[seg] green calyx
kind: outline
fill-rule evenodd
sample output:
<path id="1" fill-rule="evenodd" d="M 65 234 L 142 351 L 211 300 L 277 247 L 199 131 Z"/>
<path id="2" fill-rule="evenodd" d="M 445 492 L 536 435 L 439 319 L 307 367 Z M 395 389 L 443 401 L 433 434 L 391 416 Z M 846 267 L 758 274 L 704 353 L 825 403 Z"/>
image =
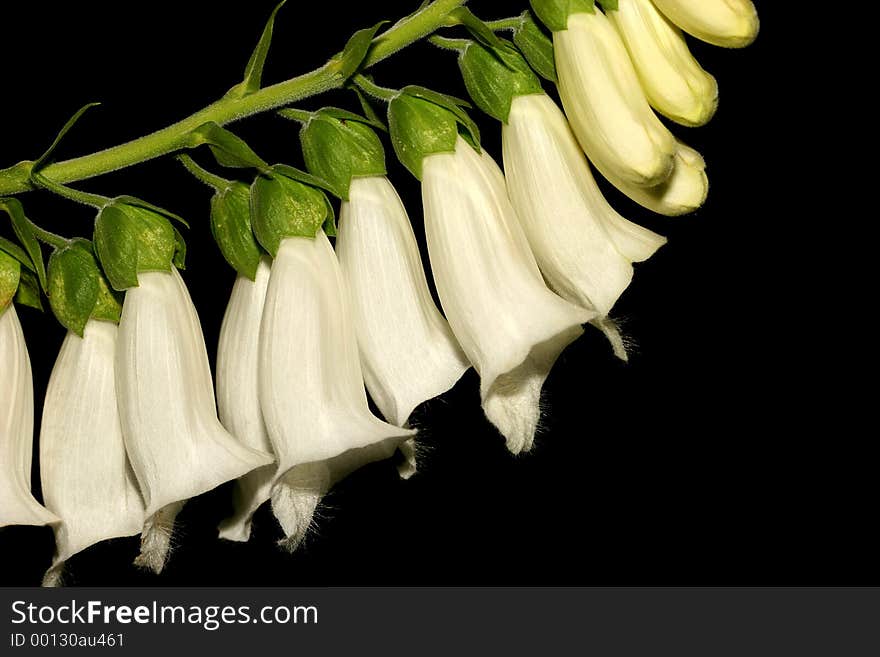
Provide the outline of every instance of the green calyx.
<path id="1" fill-rule="evenodd" d="M 324 191 L 328 184 L 318 178 L 284 165 L 275 165 L 265 174 L 259 175 L 250 188 L 251 215 L 254 233 L 261 246 L 274 258 L 283 240 L 289 237 L 299 237 L 314 238 L 322 227 L 328 235 L 335 235 L 335 213 Z"/>
<path id="2" fill-rule="evenodd" d="M 95 250 L 113 289 L 121 291 L 138 286 L 138 273 L 152 271 L 171 271 L 172 264 L 182 269 L 185 247 L 182 237 L 169 220 L 173 218 L 185 224 L 179 217 L 132 197 L 119 197 L 101 208 L 95 223 L 94 240 Z"/>
<path id="3" fill-rule="evenodd" d="M 232 181 L 224 188 L 218 188 L 211 202 L 211 228 L 213 236 L 227 262 L 235 269 L 238 274 L 254 280 L 263 253 L 253 233 L 250 199 L 250 186 L 237 181 Z"/>
<path id="4" fill-rule="evenodd" d="M 566 30 L 569 16 L 574 13 L 595 13 L 595 0 L 530 0 L 531 7 L 536 15 L 548 28 L 554 32 Z"/>
<path id="5" fill-rule="evenodd" d="M 112 291 L 98 264 L 93 251 L 92 243 L 83 239 L 74 239 L 66 246 L 56 250 L 49 259 L 48 272 L 48 294 L 51 308 L 59 322 L 70 331 L 82 337 L 86 325 L 90 319 L 118 323 L 121 315 L 121 302 L 116 293 Z"/>
<path id="6" fill-rule="evenodd" d="M 15 296 L 19 286 L 21 270 L 21 263 L 0 249 L 0 315 L 6 310 Z"/>
<path id="7" fill-rule="evenodd" d="M 333 194 L 342 199 L 347 200 L 352 179 L 356 177 L 381 176 L 387 174 L 384 149 L 373 127 L 385 128 L 371 120 L 337 108 L 325 108 L 313 113 L 306 122 L 300 134 L 303 154 L 308 169 L 316 176 L 327 182 Z"/>
<path id="8" fill-rule="evenodd" d="M 535 21 L 531 13 L 527 11 L 522 15 L 520 25 L 514 29 L 513 38 L 514 43 L 526 59 L 534 71 L 547 80 L 554 83 L 558 82 L 555 60 L 554 46 L 551 39 L 546 35 Z"/>
<path id="9" fill-rule="evenodd" d="M 422 180 L 422 159 L 433 154 L 454 152 L 459 134 L 480 151 L 480 137 L 478 127 L 464 110 L 470 106 L 466 101 L 417 86 L 410 86 L 404 88 L 388 105 L 388 119 L 392 143 L 399 159 L 416 178 Z"/>
<path id="10" fill-rule="evenodd" d="M 459 66 L 469 94 L 479 108 L 491 116 L 506 123 L 509 115 L 512 102 L 517 96 L 544 93 L 540 81 L 518 50 L 506 40 L 498 39 L 498 45 L 494 48 L 474 40 L 460 53 Z"/>

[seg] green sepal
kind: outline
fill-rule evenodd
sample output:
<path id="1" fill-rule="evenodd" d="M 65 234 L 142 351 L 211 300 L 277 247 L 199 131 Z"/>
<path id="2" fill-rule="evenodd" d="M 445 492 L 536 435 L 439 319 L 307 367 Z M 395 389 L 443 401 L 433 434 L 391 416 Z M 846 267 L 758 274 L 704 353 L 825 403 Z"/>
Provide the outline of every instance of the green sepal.
<path id="1" fill-rule="evenodd" d="M 270 175 L 259 175 L 251 186 L 250 192 L 251 214 L 254 234 L 262 247 L 274 258 L 276 256 L 282 240 L 289 237 L 302 237 L 313 238 L 327 221 L 329 202 L 323 190 L 284 174 L 276 164 Z"/>
<path id="2" fill-rule="evenodd" d="M 574 13 L 595 13 L 594 0 L 530 0 L 531 7 L 535 14 L 551 31 L 556 32 L 566 30 L 569 16 Z"/>
<path id="3" fill-rule="evenodd" d="M 121 315 L 121 302 L 111 291 L 94 255 L 91 243 L 87 240 L 77 238 L 64 247 L 55 251 L 49 259 L 48 273 L 49 287 L 49 302 L 55 316 L 66 329 L 82 337 L 86 325 L 90 319 L 118 322 Z"/>
<path id="4" fill-rule="evenodd" d="M 145 207 L 116 199 L 101 210 L 95 222 L 94 243 L 99 260 L 113 288 L 122 291 L 138 285 L 138 274 L 147 271 L 170 271 L 173 262 L 180 249 L 176 232 L 166 215 Z"/>
<path id="5" fill-rule="evenodd" d="M 250 202 L 250 186 L 234 180 L 224 189 L 218 189 L 211 201 L 211 230 L 215 241 L 224 257 L 237 273 L 251 280 L 255 280 L 262 252 L 253 233 Z"/>
<path id="6" fill-rule="evenodd" d="M 6 211 L 10 218 L 14 233 L 20 241 L 32 263 L 34 267 L 29 267 L 37 276 L 41 290 L 46 290 L 46 274 L 42 251 L 38 240 L 33 231 L 31 222 L 26 216 L 22 205 L 17 198 L 2 198 L 0 202 L 0 208 Z"/>
<path id="7" fill-rule="evenodd" d="M 172 224 L 172 229 L 174 232 L 175 248 L 172 263 L 178 270 L 185 270 L 186 268 L 187 244 L 182 234 L 178 228 Z"/>
<path id="8" fill-rule="evenodd" d="M 21 270 L 21 264 L 17 259 L 0 250 L 0 315 L 4 312 L 15 296 L 19 286 Z"/>
<path id="9" fill-rule="evenodd" d="M 335 68 L 335 78 L 344 81 L 352 77 L 361 67 L 370 49 L 373 40 L 378 32 L 388 21 L 382 21 L 371 27 L 359 30 L 348 41 L 342 52 L 332 58 L 331 62 Z"/>
<path id="10" fill-rule="evenodd" d="M 603 9 L 607 11 L 618 10 L 618 0 L 596 0 L 603 8 Z"/>
<path id="11" fill-rule="evenodd" d="M 324 196 L 327 214 L 325 221 L 322 225 L 322 229 L 328 237 L 337 237 L 337 231 L 336 214 L 332 203 L 325 193 Z"/>
<path id="12" fill-rule="evenodd" d="M 327 108 L 316 111 L 304 126 L 300 134 L 302 149 L 307 168 L 319 178 L 328 182 L 334 195 L 347 201 L 351 182 L 354 177 L 381 176 L 387 173 L 384 150 L 381 142 L 367 119 L 349 112 L 335 108 Z"/>
<path id="13" fill-rule="evenodd" d="M 553 42 L 543 31 L 528 11 L 522 15 L 522 24 L 513 32 L 513 41 L 535 72 L 545 79 L 554 83 L 558 82 Z"/>
<path id="14" fill-rule="evenodd" d="M 369 124 L 378 129 L 388 133 L 388 127 L 378 114 L 362 91 L 357 86 L 352 86 L 351 89 L 357 96 L 363 112 L 364 117 L 368 119 Z"/>
<path id="15" fill-rule="evenodd" d="M 287 0 L 282 0 L 272 12 L 265 26 L 260 39 L 247 65 L 243 80 L 228 91 L 225 97 L 232 98 L 241 98 L 253 94 L 261 88 L 264 67 L 272 41 L 276 16 Z"/>
<path id="16" fill-rule="evenodd" d="M 213 122 L 207 122 L 191 132 L 188 138 L 188 148 L 195 148 L 207 144 L 218 163 L 222 166 L 232 168 L 254 168 L 263 172 L 268 166 L 266 162 L 255 153 L 246 142 L 230 131 Z"/>
<path id="17" fill-rule="evenodd" d="M 513 99 L 517 96 L 544 93 L 539 79 L 523 57 L 508 40 L 498 39 L 500 47 L 492 49 L 478 42 L 474 42 L 462 52 L 459 58 L 459 66 L 468 92 L 478 107 L 491 116 L 505 123 L 508 119 Z"/>
<path id="18" fill-rule="evenodd" d="M 399 160 L 417 179 L 422 180 L 422 160 L 430 154 L 454 152 L 459 133 L 479 152 L 480 148 L 479 130 L 463 108 L 471 106 L 466 101 L 417 86 L 407 86 L 389 103 L 388 116 L 392 143 Z"/>
<path id="19" fill-rule="evenodd" d="M 330 183 L 316 176 L 291 166 L 282 164 L 275 164 L 268 170 L 267 175 L 278 174 L 309 186 L 318 188 L 325 191 L 333 191 Z"/>
<path id="20" fill-rule="evenodd" d="M 18 289 L 14 301 L 20 305 L 30 307 L 42 311 L 43 307 L 41 297 L 39 281 L 36 275 L 28 269 L 22 269 L 20 272 L 20 279 Z"/>
<path id="21" fill-rule="evenodd" d="M 188 222 L 180 216 L 165 209 L 147 202 L 135 197 L 126 195 L 122 195 L 114 198 L 111 202 L 113 204 L 120 204 L 132 206 L 153 212 L 166 218 L 177 222 L 188 228 L 190 227 Z"/>
<path id="22" fill-rule="evenodd" d="M 12 257 L 14 259 L 21 265 L 33 272 L 35 272 L 35 268 L 30 258 L 22 248 L 16 244 L 0 236 L 0 252 Z"/>

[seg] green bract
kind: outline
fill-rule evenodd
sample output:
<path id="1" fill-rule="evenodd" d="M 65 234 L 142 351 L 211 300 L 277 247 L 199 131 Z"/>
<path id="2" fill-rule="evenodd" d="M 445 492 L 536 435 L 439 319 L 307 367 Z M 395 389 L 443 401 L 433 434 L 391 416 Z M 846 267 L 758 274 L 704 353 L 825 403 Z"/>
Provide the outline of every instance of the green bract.
<path id="1" fill-rule="evenodd" d="M 384 150 L 380 140 L 370 125 L 371 121 L 355 114 L 334 108 L 325 108 L 314 113 L 303 127 L 300 136 L 304 158 L 308 169 L 329 184 L 334 194 L 347 201 L 352 177 L 381 176 L 387 173 Z"/>
<path id="2" fill-rule="evenodd" d="M 21 266 L 19 262 L 4 252 L 0 250 L 0 315 L 4 312 L 11 302 L 16 293 L 19 285 Z"/>
<path id="3" fill-rule="evenodd" d="M 262 253 L 254 235 L 252 228 L 249 185 L 235 181 L 223 189 L 218 189 L 211 202 L 211 228 L 213 236 L 227 262 L 241 275 L 254 281 Z"/>
<path id="4" fill-rule="evenodd" d="M 179 236 L 168 219 L 168 214 L 126 199 L 116 199 L 101 209 L 95 223 L 94 244 L 100 262 L 113 288 L 122 291 L 138 285 L 138 273 L 148 271 L 170 271 L 176 254 L 182 247 Z"/>
<path id="5" fill-rule="evenodd" d="M 89 319 L 118 322 L 120 317 L 121 305 L 109 286 L 100 269 L 92 251 L 92 244 L 86 240 L 78 239 L 71 241 L 69 245 L 55 251 L 49 259 L 48 272 L 48 289 L 50 305 L 56 317 L 63 326 L 81 337 Z"/>
<path id="6" fill-rule="evenodd" d="M 468 92 L 478 107 L 491 116 L 506 123 L 509 115 L 512 101 L 516 96 L 543 93 L 540 81 L 523 57 L 508 41 L 498 39 L 498 47 L 493 48 L 478 42 L 472 42 L 462 52 L 459 58 L 459 64 Z"/>
<path id="7" fill-rule="evenodd" d="M 273 166 L 268 175 L 259 175 L 249 190 L 254 234 L 262 247 L 275 258 L 282 240 L 289 237 L 302 237 L 313 238 L 323 226 L 328 234 L 333 234 L 334 211 L 323 190 L 317 185 L 318 181 L 311 176 L 282 165 Z"/>
<path id="8" fill-rule="evenodd" d="M 467 139 L 479 152 L 480 137 L 478 128 L 464 110 L 469 104 L 459 99 L 416 86 L 410 86 L 404 88 L 388 105 L 388 119 L 392 143 L 399 159 L 416 178 L 421 179 L 423 158 L 433 154 L 454 152 L 459 134 Z"/>

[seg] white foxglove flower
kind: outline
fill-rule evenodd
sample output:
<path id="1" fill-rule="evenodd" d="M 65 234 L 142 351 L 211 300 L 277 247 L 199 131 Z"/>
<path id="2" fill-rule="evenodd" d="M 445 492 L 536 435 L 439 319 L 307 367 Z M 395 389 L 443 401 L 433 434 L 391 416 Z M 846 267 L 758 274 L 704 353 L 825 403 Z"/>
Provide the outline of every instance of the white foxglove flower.
<path id="1" fill-rule="evenodd" d="M 44 406 L 40 436 L 40 461 L 42 488 L 47 507 L 62 520 L 55 527 L 56 551 L 52 566 L 44 579 L 44 586 L 59 584 L 65 561 L 75 554 L 103 540 L 140 534 L 144 523 L 144 504 L 127 457 L 119 417 L 115 384 L 115 354 L 118 328 L 114 323 L 92 320 L 86 325 L 82 339 L 71 331 L 67 334 L 50 378 Z"/>
<path id="2" fill-rule="evenodd" d="M 660 12 L 650 0 L 618 0 L 618 9 L 606 14 L 617 29 L 627 48 L 649 102 L 660 113 L 677 122 L 687 126 L 700 126 L 708 122 L 715 113 L 718 103 L 718 87 L 714 78 L 703 69 L 691 53 L 681 31 Z"/>
<path id="3" fill-rule="evenodd" d="M 644 261 L 666 242 L 665 238 L 626 220 L 612 208 L 603 196 L 590 171 L 589 166 L 562 112 L 546 93 L 517 96 L 512 103 L 508 121 L 503 127 L 503 144 L 504 164 L 509 194 L 539 266 L 550 287 L 566 300 L 598 313 L 594 323 L 608 334 L 618 356 L 625 359 L 626 353 L 619 335 L 607 317 L 619 297 L 628 286 L 633 276 L 632 262 Z"/>
<path id="4" fill-rule="evenodd" d="M 163 566 L 168 546 L 168 528 L 183 502 L 272 462 L 271 456 L 240 444 L 223 427 L 217 417 L 210 366 L 198 317 L 185 285 L 176 269 L 169 272 L 147 272 L 138 274 L 138 286 L 126 291 L 119 331 L 116 378 L 119 409 L 128 455 L 145 499 L 147 519 L 139 563 L 157 571 Z"/>
<path id="5" fill-rule="evenodd" d="M 588 157 L 604 175 L 645 187 L 655 186 L 666 180 L 671 173 L 676 140 L 651 109 L 625 47 L 613 26 L 605 15 L 597 11 L 593 13 L 575 13 L 568 16 L 567 29 L 554 33 L 554 38 L 560 95 L 572 127 Z"/>
<path id="6" fill-rule="evenodd" d="M 706 166 L 704 159 L 697 151 L 678 141 L 673 172 L 669 179 L 660 185 L 650 188 L 644 188 L 613 177 L 608 178 L 619 190 L 641 205 L 657 213 L 668 216 L 677 216 L 689 213 L 701 207 L 707 198 L 709 183 L 705 170 Z"/>
<path id="7" fill-rule="evenodd" d="M 58 518 L 35 500 L 31 493 L 31 472 L 34 418 L 33 387 L 30 359 L 19 320 L 14 307 L 11 303 L 5 309 L 0 307 L 0 527 L 12 525 L 44 525 L 57 522 Z"/>
<path id="8" fill-rule="evenodd" d="M 422 186 L 427 240 L 431 264 L 443 308 L 456 337 L 481 377 L 481 398 L 486 415 L 506 438 L 508 448 L 514 453 L 530 450 L 540 416 L 539 399 L 544 380 L 561 351 L 582 333 L 581 325 L 593 319 L 597 313 L 576 307 L 551 292 L 545 284 L 507 194 L 504 176 L 487 152 L 479 154 L 460 136 L 454 153 L 436 153 L 424 157 Z"/>
<path id="9" fill-rule="evenodd" d="M 220 419 L 224 426 L 245 445 L 267 453 L 272 453 L 272 446 L 263 419 L 258 392 L 259 386 L 258 372 L 260 328 L 271 269 L 269 258 L 263 257 L 260 261 L 254 281 L 240 274 L 236 279 L 221 329 L 217 359 L 217 400 Z M 220 538 L 244 542 L 250 537 L 252 516 L 263 503 L 269 500 L 276 467 L 272 464 L 252 471 L 236 481 L 234 493 L 234 514 L 220 525 Z"/>
<path id="10" fill-rule="evenodd" d="M 390 457 L 399 445 L 415 433 L 380 421 L 369 410 L 347 290 L 334 251 L 325 234 L 319 229 L 315 238 L 289 237 L 282 240 L 272 267 L 260 335 L 259 394 L 266 426 L 279 464 L 272 494 L 273 510 L 287 537 L 286 546 L 295 549 L 305 536 L 319 501 L 334 483 L 366 463 Z"/>
<path id="11" fill-rule="evenodd" d="M 706 42 L 723 47 L 736 48 L 747 46 L 754 41 L 758 34 L 760 25 L 757 12 L 751 0 L 653 0 L 654 4 L 672 21 L 686 32 Z"/>
<path id="12" fill-rule="evenodd" d="M 405 426 L 415 406 L 450 389 L 470 366 L 446 321 L 440 313 L 431 297 L 416 240 L 405 209 L 395 189 L 384 175 L 352 179 L 349 191 L 349 201 L 343 201 L 336 245 L 340 266 L 351 293 L 352 311 L 366 384 L 371 396 L 386 419 L 397 426 Z"/>

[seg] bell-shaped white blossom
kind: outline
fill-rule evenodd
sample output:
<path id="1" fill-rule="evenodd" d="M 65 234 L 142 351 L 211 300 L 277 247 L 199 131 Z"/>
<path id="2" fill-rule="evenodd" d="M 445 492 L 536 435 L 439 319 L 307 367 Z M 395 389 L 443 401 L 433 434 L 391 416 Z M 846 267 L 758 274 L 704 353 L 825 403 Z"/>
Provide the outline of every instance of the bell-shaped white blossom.
<path id="1" fill-rule="evenodd" d="M 348 201 L 343 202 L 336 246 L 339 263 L 351 294 L 352 310 L 367 390 L 388 422 L 403 427 L 416 406 L 450 389 L 470 365 L 431 296 L 415 236 L 405 209 L 396 191 L 385 176 L 356 178 L 351 181 Z"/>
<path id="2" fill-rule="evenodd" d="M 650 0 L 618 0 L 618 9 L 607 14 L 623 39 L 649 102 L 658 112 L 679 123 L 688 126 L 700 126 L 708 122 L 715 113 L 718 103 L 718 87 L 715 78 L 705 71 L 691 53 L 681 31 L 660 12 Z"/>
<path id="3" fill-rule="evenodd" d="M 46 506 L 62 520 L 55 525 L 56 551 L 52 566 L 46 574 L 44 586 L 59 584 L 66 559 L 103 540 L 140 534 L 145 520 L 145 508 L 135 477 L 127 458 L 117 406 L 115 383 L 115 354 L 118 328 L 114 323 L 92 320 L 86 325 L 83 338 L 71 332 L 66 335 L 51 375 L 46 395 L 40 434 L 40 463 L 42 487 Z"/>
<path id="4" fill-rule="evenodd" d="M 58 518 L 35 500 L 31 493 L 31 474 L 34 416 L 33 383 L 29 355 L 19 320 L 13 304 L 0 309 L 0 528 L 11 525 L 44 525 L 57 522 Z"/>
<path id="5" fill-rule="evenodd" d="M 672 21 L 686 32 L 706 42 L 723 47 L 736 48 L 745 47 L 754 41 L 758 34 L 760 26 L 758 14 L 752 0 L 652 0 L 657 7 Z"/>
<path id="6" fill-rule="evenodd" d="M 263 419 L 259 396 L 259 378 L 258 373 L 260 329 L 271 269 L 270 259 L 265 257 L 260 260 L 254 281 L 240 274 L 236 279 L 221 327 L 217 359 L 217 402 L 221 422 L 243 444 L 266 453 L 272 453 L 272 447 Z M 253 470 L 236 481 L 233 500 L 234 514 L 220 525 L 220 538 L 244 542 L 250 537 L 252 516 L 262 504 L 269 500 L 276 468 L 274 464 Z"/>
<path id="7" fill-rule="evenodd" d="M 639 204 L 657 213 L 668 216 L 678 216 L 692 212 L 702 206 L 708 195 L 709 181 L 705 171 L 706 167 L 705 161 L 697 151 L 678 141 L 672 175 L 663 183 L 650 189 L 634 185 L 626 181 L 609 176 L 609 180 L 622 192 Z"/>
<path id="8" fill-rule="evenodd" d="M 139 274 L 139 286 L 126 291 L 119 331 L 116 378 L 119 409 L 127 451 L 146 503 L 147 522 L 142 540 L 142 554 L 137 562 L 158 572 L 163 566 L 168 546 L 168 531 L 174 516 L 185 501 L 272 462 L 271 456 L 242 445 L 225 430 L 217 417 L 211 372 L 204 340 L 197 314 L 185 285 L 176 269 L 169 272 L 148 272 Z"/>
<path id="9" fill-rule="evenodd" d="M 561 98 L 573 129 L 590 160 L 607 177 L 613 176 L 633 184 L 648 187 L 663 183 L 671 173 L 676 140 L 651 109 L 626 49 L 615 28 L 602 12 L 591 13 L 575 13 L 569 16 L 566 30 L 554 33 L 554 40 Z"/>
<path id="10" fill-rule="evenodd" d="M 608 334 L 617 355 L 626 360 L 626 352 L 619 334 L 607 317 L 619 297 L 630 284 L 633 274 L 632 263 L 644 261 L 666 242 L 665 238 L 628 221 L 615 211 L 605 199 L 591 173 L 586 159 L 563 114 L 554 101 L 545 94 L 516 96 L 502 134 L 504 164 L 508 191 L 538 264 L 549 286 L 566 300 L 598 313 L 594 323 Z"/>
<path id="11" fill-rule="evenodd" d="M 484 412 L 505 438 L 512 453 L 530 450 L 540 415 L 539 400 L 544 381 L 561 351 L 582 333 L 581 325 L 596 317 L 596 313 L 568 303 L 547 288 L 507 193 L 504 175 L 486 151 L 479 154 L 460 136 L 454 153 L 435 153 L 424 158 L 422 189 L 427 240 L 431 264 L 441 301 L 453 332 L 481 378 L 481 395 Z"/>
<path id="12" fill-rule="evenodd" d="M 362 372 L 348 292 L 335 254 L 323 230 L 314 238 L 291 237 L 283 240 L 272 265 L 260 336 L 259 391 L 264 420 L 278 461 L 278 473 L 272 489 L 272 508 L 287 537 L 284 545 L 294 550 L 304 538 L 318 503 L 331 486 L 354 470 L 370 462 L 390 457 L 401 443 L 412 437 L 415 432 L 385 423 L 370 413 Z"/>

